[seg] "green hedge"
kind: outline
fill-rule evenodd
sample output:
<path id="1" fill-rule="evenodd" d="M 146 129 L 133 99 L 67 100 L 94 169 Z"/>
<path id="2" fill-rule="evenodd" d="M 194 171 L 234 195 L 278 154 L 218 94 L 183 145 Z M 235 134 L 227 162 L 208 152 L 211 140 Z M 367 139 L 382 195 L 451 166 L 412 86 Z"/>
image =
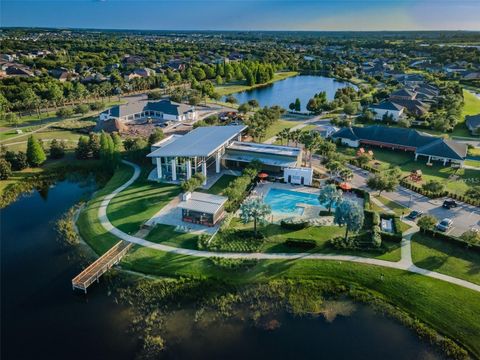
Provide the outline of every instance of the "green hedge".
<path id="1" fill-rule="evenodd" d="M 402 238 L 402 232 L 400 231 L 401 227 L 400 222 L 401 221 L 399 217 L 393 214 L 381 214 L 380 217 L 384 219 L 392 219 L 393 223 L 394 233 L 381 232 L 381 236 L 383 241 L 401 242 Z"/>
<path id="2" fill-rule="evenodd" d="M 315 248 L 317 243 L 313 240 L 305 239 L 289 239 L 285 241 L 285 245 L 290 248 L 297 248 L 306 250 Z"/>
<path id="3" fill-rule="evenodd" d="M 300 230 L 310 226 L 310 223 L 307 221 L 303 221 L 295 222 L 282 220 L 280 224 L 281 227 L 285 229 L 294 230 Z"/>
<path id="4" fill-rule="evenodd" d="M 446 241 L 452 244 L 466 248 L 468 248 L 473 251 L 478 252 L 480 253 L 480 245 L 476 245 L 470 244 L 457 237 L 446 234 L 442 232 L 437 231 L 428 229 L 421 229 L 421 232 L 432 237 L 437 238 L 437 239 Z"/>

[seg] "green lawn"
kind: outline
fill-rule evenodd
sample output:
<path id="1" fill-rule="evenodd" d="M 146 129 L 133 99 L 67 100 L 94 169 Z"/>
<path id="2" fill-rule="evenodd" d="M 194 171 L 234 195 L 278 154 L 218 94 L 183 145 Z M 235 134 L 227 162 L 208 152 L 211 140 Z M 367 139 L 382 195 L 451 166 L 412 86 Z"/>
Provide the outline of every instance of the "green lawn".
<path id="1" fill-rule="evenodd" d="M 197 249 L 198 235 L 193 234 L 189 233 L 183 233 L 175 232 L 175 227 L 170 225 L 157 224 L 153 230 L 146 236 L 146 240 L 148 240 L 157 243 L 161 243 L 165 245 L 190 249 Z"/>
<path id="2" fill-rule="evenodd" d="M 113 225 L 114 225 L 126 233 L 133 234 L 138 231 L 141 225 L 148 220 L 176 196 L 180 194 L 181 190 L 178 185 L 158 183 L 147 180 L 148 175 L 151 169 L 149 168 L 144 168 L 140 177 L 129 187 L 115 196 L 110 203 L 107 209 L 108 216 Z"/>
<path id="3" fill-rule="evenodd" d="M 480 285 L 480 253 L 474 251 L 454 244 L 419 233 L 412 236 L 412 255 L 413 261 L 417 266 L 434 271 L 466 280 Z"/>
<path id="4" fill-rule="evenodd" d="M 217 195 L 223 195 L 224 190 L 227 188 L 230 183 L 231 182 L 237 177 L 233 175 L 222 175 L 209 189 L 205 190 L 202 189 L 198 189 L 197 191 L 204 192 Z"/>
<path id="5" fill-rule="evenodd" d="M 480 172 L 476 170 L 466 169 L 455 169 L 448 166 L 444 166 L 439 162 L 433 162 L 433 166 L 426 166 L 426 159 L 420 156 L 417 161 L 414 161 L 414 155 L 411 153 L 383 149 L 372 147 L 371 149 L 374 153 L 375 160 L 372 160 L 370 164 L 381 170 L 388 168 L 390 165 L 400 167 L 406 177 L 413 170 L 421 170 L 423 174 L 423 182 L 416 185 L 420 185 L 429 180 L 438 180 L 442 182 L 449 191 L 459 194 L 463 194 L 470 186 L 469 184 L 474 184 L 480 180 Z"/>
<path id="6" fill-rule="evenodd" d="M 453 136 L 468 137 L 472 136 L 470 132 L 467 128 L 465 124 L 465 117 L 468 115 L 475 115 L 480 114 L 480 99 L 473 94 L 469 90 L 463 89 L 464 102 L 464 106 L 462 111 L 461 118 L 455 127 L 451 135 Z"/>
<path id="7" fill-rule="evenodd" d="M 281 120 L 277 120 L 274 124 L 267 128 L 266 134 L 262 139 L 267 140 L 278 134 L 281 130 L 286 129 L 290 129 L 295 126 L 299 125 L 299 122 L 293 121 Z"/>
<path id="8" fill-rule="evenodd" d="M 308 252 L 349 254 L 366 257 L 371 257 L 391 261 L 399 261 L 401 257 L 399 244 L 393 243 L 385 243 L 385 249 L 379 252 L 363 251 L 342 251 L 334 249 L 328 245 L 328 240 L 345 234 L 345 229 L 337 226 L 314 226 L 299 230 L 291 230 L 285 229 L 276 224 L 269 224 L 259 228 L 260 232 L 265 236 L 265 240 L 259 251 L 269 253 L 302 252 L 304 250 L 287 247 L 284 242 L 289 239 L 297 239 L 314 240 L 318 246 Z M 230 225 L 230 229 L 253 231 L 253 223 L 243 224 L 238 218 L 234 218 Z M 241 251 L 243 239 L 238 239 L 238 249 L 232 243 L 232 251 Z M 221 232 L 215 236 L 222 237 Z"/>
<path id="9" fill-rule="evenodd" d="M 222 96 L 227 95 L 234 93 L 248 90 L 263 86 L 269 83 L 272 83 L 290 77 L 298 75 L 298 72 L 283 72 L 275 73 L 273 79 L 266 84 L 262 84 L 251 86 L 245 85 L 245 81 L 238 81 L 215 87 L 215 91 Z"/>
<path id="10" fill-rule="evenodd" d="M 27 141 L 29 136 L 32 135 L 37 139 L 42 140 L 46 140 L 47 144 L 51 139 L 63 140 L 66 142 L 66 146 L 71 148 L 76 147 L 78 140 L 82 134 L 74 131 L 67 130 L 63 130 L 45 129 L 46 130 L 39 131 L 33 134 L 26 134 L 23 136 L 13 139 L 8 139 L 2 142 L 9 150 L 18 151 L 20 150 L 25 151 L 27 146 Z M 45 147 L 48 149 L 48 146 Z"/>
<path id="11" fill-rule="evenodd" d="M 406 215 L 409 211 L 410 209 L 398 203 L 386 198 L 382 196 L 375 196 L 381 203 L 393 211 L 397 216 L 401 216 L 404 214 Z"/>
<path id="12" fill-rule="evenodd" d="M 133 171 L 132 167 L 122 164 L 104 188 L 94 194 L 93 198 L 88 202 L 80 214 L 77 224 L 78 229 L 83 240 L 85 240 L 93 249 L 100 256 L 120 240 L 105 230 L 98 220 L 98 209 L 104 196 L 109 194 L 128 180 L 133 175 Z"/>

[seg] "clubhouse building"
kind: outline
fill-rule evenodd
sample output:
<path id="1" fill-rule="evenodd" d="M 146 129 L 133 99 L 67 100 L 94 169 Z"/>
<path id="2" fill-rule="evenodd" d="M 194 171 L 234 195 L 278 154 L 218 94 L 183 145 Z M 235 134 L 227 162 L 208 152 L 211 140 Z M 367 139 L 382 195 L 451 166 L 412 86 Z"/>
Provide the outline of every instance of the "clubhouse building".
<path id="1" fill-rule="evenodd" d="M 110 108 L 100 113 L 99 121 L 117 120 L 121 122 L 128 123 L 149 119 L 159 121 L 179 121 L 196 120 L 198 116 L 197 112 L 193 106 L 174 102 L 163 99 L 165 100 L 153 101 L 139 101 L 118 105 Z"/>
<path id="2" fill-rule="evenodd" d="M 189 179 L 197 173 L 203 174 L 206 179 L 204 185 L 208 182 L 210 177 L 215 178 L 225 169 L 234 170 L 240 170 L 254 160 L 262 163 L 262 170 L 273 176 L 284 177 L 286 181 L 290 180 L 307 185 L 311 184 L 311 178 L 304 168 L 299 168 L 302 153 L 301 149 L 294 147 L 246 142 L 241 141 L 243 133 L 248 127 L 241 125 L 233 126 L 219 126 L 199 127 L 184 135 L 171 135 L 152 146 L 151 153 L 147 155 L 156 166 L 149 177 L 150 181 L 179 182 Z M 284 175 L 286 170 L 289 175 Z"/>
<path id="3" fill-rule="evenodd" d="M 358 147 L 364 145 L 376 146 L 388 149 L 409 152 L 415 154 L 415 161 L 420 156 L 428 158 L 427 164 L 432 161 L 440 161 L 444 165 L 451 164 L 464 165 L 464 161 L 467 155 L 467 146 L 466 144 L 422 133 L 416 130 L 381 126 L 356 127 L 354 126 L 342 128 L 331 136 L 332 139 L 339 141 L 343 144 L 352 147 Z"/>

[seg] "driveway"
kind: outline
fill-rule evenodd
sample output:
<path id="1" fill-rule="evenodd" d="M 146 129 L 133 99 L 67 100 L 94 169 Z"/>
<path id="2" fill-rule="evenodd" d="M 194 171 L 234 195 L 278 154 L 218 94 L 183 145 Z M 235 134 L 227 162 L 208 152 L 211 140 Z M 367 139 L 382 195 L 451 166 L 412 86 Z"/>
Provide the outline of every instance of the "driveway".
<path id="1" fill-rule="evenodd" d="M 396 192 L 383 192 L 381 195 L 400 204 L 415 210 L 419 210 L 434 216 L 440 220 L 447 217 L 454 220 L 453 228 L 449 230 L 448 234 L 459 236 L 464 232 L 472 228 L 480 228 L 480 208 L 462 203 L 456 208 L 449 210 L 442 208 L 443 201 L 448 198 L 431 199 L 398 185 Z M 366 183 L 369 173 L 366 171 L 353 166 L 349 166 L 354 173 L 354 177 L 351 182 L 354 187 L 368 190 Z"/>

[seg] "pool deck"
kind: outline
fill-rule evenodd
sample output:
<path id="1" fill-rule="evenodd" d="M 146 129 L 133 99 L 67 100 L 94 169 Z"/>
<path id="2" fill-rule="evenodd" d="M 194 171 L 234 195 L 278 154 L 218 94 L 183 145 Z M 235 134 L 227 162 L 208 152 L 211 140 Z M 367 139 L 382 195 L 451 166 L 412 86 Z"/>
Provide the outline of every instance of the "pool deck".
<path id="1" fill-rule="evenodd" d="M 269 221 L 273 223 L 278 223 L 282 220 L 294 220 L 292 219 L 310 221 L 318 225 L 333 225 L 333 216 L 319 216 L 319 210 L 328 210 L 322 205 L 317 206 L 299 203 L 297 205 L 303 208 L 304 210 L 302 214 L 294 213 L 282 213 L 273 211 Z M 254 190 L 252 191 L 251 196 L 259 196 L 264 198 L 271 189 L 279 189 L 292 191 L 316 195 L 320 195 L 320 189 L 318 188 L 301 185 L 295 185 L 287 183 L 267 182 L 258 183 Z M 362 202 L 362 200 L 352 193 L 344 193 L 344 197 L 352 197 L 355 201 Z"/>

